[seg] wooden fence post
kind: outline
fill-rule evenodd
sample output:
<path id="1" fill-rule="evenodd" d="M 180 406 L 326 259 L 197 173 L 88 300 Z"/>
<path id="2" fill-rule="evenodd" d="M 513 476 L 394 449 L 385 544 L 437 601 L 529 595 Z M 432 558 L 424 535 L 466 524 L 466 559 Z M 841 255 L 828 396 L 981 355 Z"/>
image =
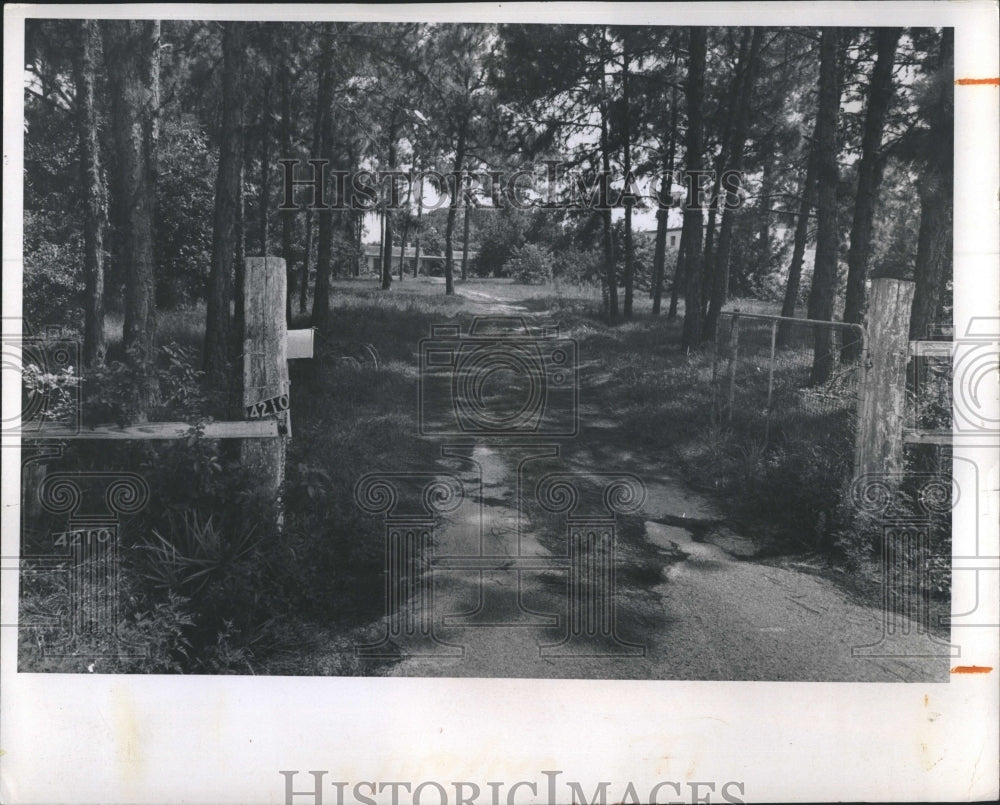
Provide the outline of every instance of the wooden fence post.
<path id="1" fill-rule="evenodd" d="M 245 327 L 243 345 L 243 399 L 245 419 L 277 415 L 280 436 L 273 438 L 243 440 L 241 446 L 241 462 L 259 481 L 258 492 L 278 505 L 278 527 L 282 520 L 280 492 L 284 478 L 286 443 L 290 428 L 288 406 L 289 380 L 287 360 L 287 333 L 285 315 L 287 280 L 284 260 L 276 257 L 255 257 L 246 259 L 244 294 Z M 282 396 L 284 405 L 274 402 Z M 270 403 L 259 409 L 252 408 Z"/>
<path id="2" fill-rule="evenodd" d="M 872 281 L 872 288 L 868 310 L 868 368 L 865 387 L 859 390 L 862 396 L 857 434 L 855 466 L 856 476 L 872 473 L 898 474 L 902 471 L 904 410 L 910 314 L 915 287 L 912 281 L 889 278 L 877 278 Z"/>

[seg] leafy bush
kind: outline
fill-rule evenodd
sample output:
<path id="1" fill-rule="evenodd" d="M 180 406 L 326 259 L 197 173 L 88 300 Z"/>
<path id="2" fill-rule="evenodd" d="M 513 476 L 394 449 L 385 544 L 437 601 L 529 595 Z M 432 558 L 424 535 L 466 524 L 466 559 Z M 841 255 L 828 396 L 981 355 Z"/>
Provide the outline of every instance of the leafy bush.
<path id="1" fill-rule="evenodd" d="M 168 596 L 188 599 L 193 615 L 184 635 L 194 649 L 190 669 L 211 672 L 242 670 L 254 657 L 251 647 L 263 641 L 275 601 L 268 595 L 269 564 L 262 546 L 264 535 L 255 524 L 247 524 L 244 518 L 232 517 L 229 525 L 192 507 L 180 507 L 167 513 L 167 528 L 153 530 L 150 536 L 140 539 L 134 547 L 139 575 L 144 583 Z"/>
<path id="2" fill-rule="evenodd" d="M 174 342 L 160 346 L 160 369 L 158 373 L 161 397 L 161 414 L 166 420 L 175 416 L 188 418 L 204 409 L 205 397 L 201 385 L 204 374 L 201 370 L 195 369 L 198 353 L 194 348 L 182 346 Z"/>
<path id="3" fill-rule="evenodd" d="M 54 372 L 47 372 L 35 363 L 29 363 L 22 367 L 22 385 L 24 397 L 21 411 L 28 411 L 35 407 L 34 401 L 42 401 L 40 408 L 44 413 L 47 422 L 73 424 L 77 418 L 79 401 L 78 394 L 80 379 L 75 373 L 73 366 L 65 366 Z"/>
<path id="4" fill-rule="evenodd" d="M 167 117 L 161 137 L 157 186 L 156 269 L 156 297 L 158 309 L 171 309 L 204 297 L 206 280 L 210 264 L 214 207 L 214 185 L 217 169 L 215 152 L 196 120 L 185 118 L 178 122 Z"/>
<path id="5" fill-rule="evenodd" d="M 119 617 L 114 628 L 98 619 L 107 615 L 102 610 L 93 612 L 98 628 L 76 634 L 68 628 L 70 615 L 80 614 L 64 573 L 26 573 L 21 602 L 20 660 L 22 669 L 34 671 L 165 672 L 241 673 L 285 642 L 275 616 L 290 614 L 282 587 L 291 588 L 289 580 L 274 573 L 271 558 L 280 548 L 274 539 L 265 545 L 264 534 L 234 518 L 232 528 L 190 507 L 176 507 L 167 513 L 164 526 L 132 541 L 122 534 L 117 577 Z M 109 588 L 89 596 L 82 604 L 86 607 L 114 593 Z M 91 584 L 112 584 L 111 579 L 94 578 Z"/>
<path id="6" fill-rule="evenodd" d="M 651 290 L 654 278 L 655 240 L 655 232 L 647 236 L 642 233 L 634 233 L 634 258 L 633 265 L 634 287 L 637 291 L 647 292 Z M 670 283 L 669 279 L 675 271 L 678 257 L 678 250 L 676 246 L 670 246 L 669 242 L 665 242 L 664 257 L 664 287 L 669 289 Z M 624 268 L 624 246 L 619 257 L 620 261 L 619 272 L 622 273 Z"/>
<path id="7" fill-rule="evenodd" d="M 551 251 L 544 247 L 536 244 L 528 243 L 516 249 L 513 256 L 504 264 L 503 271 L 517 281 L 526 284 L 543 284 L 551 280 L 552 276 L 553 258 Z"/>
<path id="8" fill-rule="evenodd" d="M 224 574 L 232 564 L 241 560 L 254 549 L 258 537 L 253 526 L 234 538 L 226 535 L 213 521 L 212 514 L 203 519 L 196 510 L 184 509 L 169 518 L 170 527 L 168 539 L 154 529 L 151 536 L 135 547 L 144 554 L 146 569 L 145 578 L 158 587 L 191 596 L 202 592 L 212 577 Z"/>
<path id="9" fill-rule="evenodd" d="M 473 264 L 473 271 L 479 276 L 485 277 L 490 276 L 496 277 L 509 276 L 507 263 L 525 242 L 528 223 L 526 214 L 522 211 L 506 209 L 495 211 L 487 211 L 485 222 L 480 238 L 479 252 Z"/>
<path id="10" fill-rule="evenodd" d="M 89 371 L 83 386 L 83 404 L 84 420 L 89 424 L 115 423 L 123 426 L 134 422 L 137 414 L 135 390 L 142 378 L 137 362 L 133 360 L 110 361 Z M 200 415 L 206 399 L 201 387 L 202 372 L 194 368 L 197 355 L 194 349 L 172 342 L 161 347 L 156 370 L 160 392 L 159 406 L 148 414 L 151 420 L 168 421 L 173 418 L 191 418 Z"/>
<path id="11" fill-rule="evenodd" d="M 560 282 L 583 284 L 595 282 L 599 279 L 603 270 L 603 264 L 601 256 L 597 251 L 570 247 L 562 249 L 555 250 L 553 254 L 552 273 L 553 279 Z"/>
<path id="12" fill-rule="evenodd" d="M 32 249 L 25 248 L 23 288 L 24 317 L 27 321 L 38 323 L 82 324 L 82 304 L 84 289 L 82 266 L 82 244 L 78 236 L 65 243 L 41 241 Z"/>

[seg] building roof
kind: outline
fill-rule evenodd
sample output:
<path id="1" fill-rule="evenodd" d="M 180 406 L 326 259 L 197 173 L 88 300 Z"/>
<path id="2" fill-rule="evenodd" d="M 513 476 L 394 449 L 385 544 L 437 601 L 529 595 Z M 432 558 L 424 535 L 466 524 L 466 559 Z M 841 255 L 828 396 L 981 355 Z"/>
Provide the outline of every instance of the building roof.
<path id="1" fill-rule="evenodd" d="M 376 244 L 366 244 L 363 248 L 366 256 L 375 257 L 381 257 L 380 247 Z M 422 251 L 421 258 L 434 259 L 445 259 L 445 255 L 441 254 L 434 254 Z M 408 245 L 403 256 L 416 258 L 416 248 Z M 400 254 L 400 246 L 392 245 L 392 256 L 397 258 Z M 453 253 L 461 255 L 464 250 L 460 247 L 453 246 Z M 478 250 L 470 249 L 469 256 L 474 257 L 478 255 Z"/>

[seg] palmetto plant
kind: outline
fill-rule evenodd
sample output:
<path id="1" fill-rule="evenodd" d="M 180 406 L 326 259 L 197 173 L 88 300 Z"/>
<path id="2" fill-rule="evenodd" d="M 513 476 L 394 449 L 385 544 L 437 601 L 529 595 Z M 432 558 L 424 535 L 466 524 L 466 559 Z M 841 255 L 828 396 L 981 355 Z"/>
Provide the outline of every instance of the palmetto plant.
<path id="1" fill-rule="evenodd" d="M 204 519 L 194 509 L 184 509 L 177 513 L 172 513 L 169 518 L 169 537 L 154 529 L 151 536 L 135 547 L 144 554 L 144 577 L 158 587 L 193 594 L 199 592 L 212 579 L 251 553 L 257 545 L 260 538 L 254 527 L 233 535 L 227 533 L 217 525 L 212 515 Z"/>

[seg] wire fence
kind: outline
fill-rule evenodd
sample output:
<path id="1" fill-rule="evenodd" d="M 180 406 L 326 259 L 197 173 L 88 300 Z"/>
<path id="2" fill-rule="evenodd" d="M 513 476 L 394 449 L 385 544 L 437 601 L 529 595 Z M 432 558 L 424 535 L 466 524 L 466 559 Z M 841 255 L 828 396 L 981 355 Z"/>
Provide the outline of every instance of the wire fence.
<path id="1" fill-rule="evenodd" d="M 811 438 L 820 442 L 833 438 L 847 446 L 854 446 L 860 397 L 864 386 L 867 357 L 865 332 L 861 325 L 735 312 L 721 313 L 716 335 L 713 368 L 713 417 L 716 424 L 732 428 L 766 444 L 800 437 Z"/>

